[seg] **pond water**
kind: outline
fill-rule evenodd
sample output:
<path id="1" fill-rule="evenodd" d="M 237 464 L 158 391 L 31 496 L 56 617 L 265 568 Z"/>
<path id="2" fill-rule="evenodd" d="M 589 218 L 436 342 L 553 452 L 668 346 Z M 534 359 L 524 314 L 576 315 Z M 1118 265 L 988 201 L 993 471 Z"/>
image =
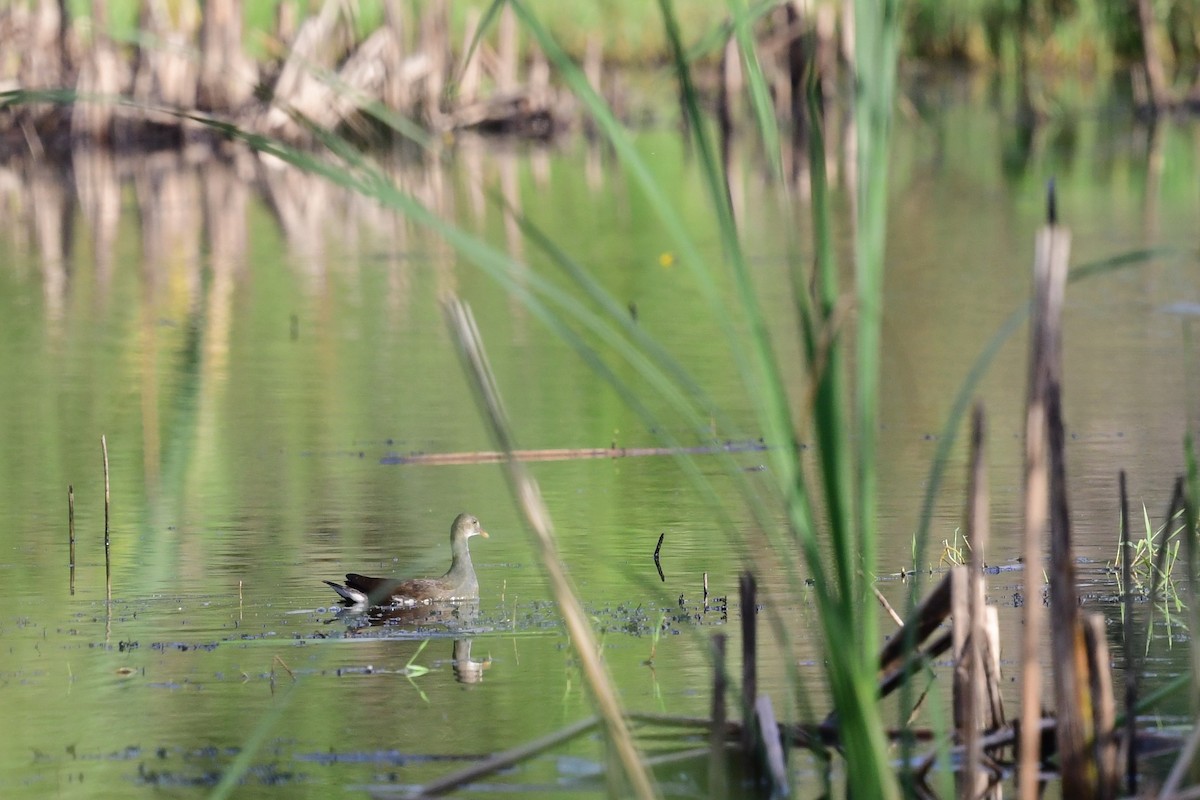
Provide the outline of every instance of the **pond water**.
<path id="1" fill-rule="evenodd" d="M 0 739 L 0 794 L 6 797 L 204 797 L 243 751 L 250 763 L 237 797 L 337 797 L 414 786 L 577 721 L 592 712 L 581 672 L 498 464 L 395 464 L 403 454 L 483 451 L 493 448 L 443 321 L 438 300 L 452 291 L 471 303 L 522 448 L 648 447 L 660 442 L 614 391 L 518 301 L 441 241 L 394 214 L 294 170 L 232 149 L 222 160 L 178 153 L 116 158 L 81 151 L 68 167 L 14 154 L 0 170 L 0 494 L 8 521 L 0 535 L 0 572 L 9 595 L 0 616 L 0 701 L 19 734 Z M 894 135 L 880 450 L 881 574 L 907 566 L 930 465 L 959 385 L 986 343 L 1028 295 L 1033 234 L 1043 218 L 1046 181 L 1054 177 L 1077 265 L 1147 247 L 1163 248 L 1148 262 L 1070 286 L 1065 317 L 1065 393 L 1070 487 L 1085 603 L 1117 619 L 1115 583 L 1104 567 L 1116 554 L 1116 471 L 1129 470 L 1131 494 L 1160 524 L 1199 398 L 1192 317 L 1163 311 L 1171 303 L 1199 301 L 1200 125 L 1172 120 L 1148 130 L 1116 101 L 1091 97 L 1032 131 L 1021 131 L 1008 96 L 984 80 L 927 76 L 909 87 Z M 533 463 L 568 565 L 625 702 L 632 710 L 698 716 L 709 711 L 709 635 L 728 631 L 733 669 L 737 667 L 737 576 L 746 559 L 671 458 L 652 456 Z M 566 285 L 496 207 L 493 193 L 522 210 L 584 264 L 692 374 L 728 415 L 716 439 L 754 443 L 760 435 L 733 362 L 686 268 L 610 155 L 579 136 L 546 147 L 461 139 L 442 163 L 384 157 L 398 183 L 435 211 Z M 772 184 L 749 134 L 737 142 L 735 202 L 787 382 L 802 397 L 804 379 L 790 306 L 789 229 L 806 248 L 809 208 Z M 460 510 L 478 515 L 491 538 L 471 540 L 482 600 L 451 618 L 373 625 L 331 609 L 335 596 L 320 582 L 352 571 L 391 576 L 440 575 L 449 559 L 448 526 Z M 1000 352 L 978 392 L 989 408 L 994 563 L 1011 567 L 1019 554 L 1021 419 L 1026 354 L 1023 328 Z M 763 574 L 764 603 L 791 633 L 787 646 L 765 630 L 759 681 L 784 719 L 827 709 L 812 609 L 803 598 L 785 599 L 783 576 Z M 463 795 L 605 796 L 603 745 L 592 733 L 469 788 Z M 712 230 L 699 171 L 673 127 L 639 130 L 637 144 L 694 230 Z M 931 566 L 960 526 L 964 448 L 959 442 L 933 512 Z M 990 576 L 988 596 L 1000 606 L 1007 670 L 1019 648 L 1019 570 Z M 1162 680 L 1187 667 L 1178 627 L 1156 623 L 1147 669 Z M 703 760 L 662 765 L 657 774 L 670 796 L 705 796 Z M 751 524 L 724 469 L 698 457 L 739 525 Z M 111 562 L 106 571 L 102 434 L 111 466 Z M 734 455 L 751 482 L 771 480 L 752 447 Z M 78 565 L 68 570 L 67 486 L 73 486 Z M 676 737 L 649 747 L 661 755 L 695 746 Z M 880 590 L 902 605 L 904 584 L 884 576 Z M 842 163 L 835 198 L 844 214 L 850 203 Z M 797 698 L 787 677 L 793 662 L 807 681 Z M 662 581 L 651 558 L 662 533 Z M 683 431 L 661 407 L 662 425 Z"/>

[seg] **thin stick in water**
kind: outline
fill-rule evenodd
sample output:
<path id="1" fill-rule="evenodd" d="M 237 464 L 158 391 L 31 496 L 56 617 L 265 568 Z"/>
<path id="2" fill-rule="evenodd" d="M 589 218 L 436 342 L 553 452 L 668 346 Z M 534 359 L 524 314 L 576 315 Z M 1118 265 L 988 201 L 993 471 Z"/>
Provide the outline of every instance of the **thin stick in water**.
<path id="1" fill-rule="evenodd" d="M 106 560 L 107 562 L 110 542 L 110 496 L 109 463 L 106 440 L 106 436 L 102 435 L 101 439 L 103 458 L 105 513 L 104 543 L 106 552 Z"/>
<path id="2" fill-rule="evenodd" d="M 69 539 L 69 566 L 73 570 L 75 566 L 75 546 L 76 542 L 75 531 L 75 520 L 73 490 L 73 485 L 69 485 L 68 490 Z"/>

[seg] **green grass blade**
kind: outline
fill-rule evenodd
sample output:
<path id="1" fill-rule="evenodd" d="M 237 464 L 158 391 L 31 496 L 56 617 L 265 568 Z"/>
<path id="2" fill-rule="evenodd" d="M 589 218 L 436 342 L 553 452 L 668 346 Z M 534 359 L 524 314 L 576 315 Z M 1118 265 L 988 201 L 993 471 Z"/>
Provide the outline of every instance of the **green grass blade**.
<path id="1" fill-rule="evenodd" d="M 483 38 L 489 31 L 502 10 L 507 0 L 493 0 L 484 13 L 462 61 L 463 65 L 469 64 Z M 456 87 L 461 81 L 461 75 L 456 75 L 453 82 Z"/>
<path id="2" fill-rule="evenodd" d="M 757 125 L 773 175 L 777 180 L 782 179 L 783 171 L 779 132 L 769 91 L 757 54 L 752 29 L 752 13 L 746 6 L 744 0 L 728 0 L 735 34 L 745 70 L 746 80 Z"/>

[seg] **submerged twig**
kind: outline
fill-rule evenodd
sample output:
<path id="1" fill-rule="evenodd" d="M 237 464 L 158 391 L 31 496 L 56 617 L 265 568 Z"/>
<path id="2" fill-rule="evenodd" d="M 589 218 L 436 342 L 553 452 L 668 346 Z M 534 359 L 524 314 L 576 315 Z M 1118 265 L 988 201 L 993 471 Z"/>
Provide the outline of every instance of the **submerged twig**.
<path id="1" fill-rule="evenodd" d="M 758 441 L 728 442 L 688 447 L 628 447 L 533 449 L 505 451 L 479 451 L 444 453 L 412 453 L 404 455 L 389 455 L 381 459 L 381 463 L 389 465 L 417 465 L 421 466 L 499 463 L 511 460 L 529 462 L 660 456 L 701 455 L 764 451 L 767 446 Z"/>

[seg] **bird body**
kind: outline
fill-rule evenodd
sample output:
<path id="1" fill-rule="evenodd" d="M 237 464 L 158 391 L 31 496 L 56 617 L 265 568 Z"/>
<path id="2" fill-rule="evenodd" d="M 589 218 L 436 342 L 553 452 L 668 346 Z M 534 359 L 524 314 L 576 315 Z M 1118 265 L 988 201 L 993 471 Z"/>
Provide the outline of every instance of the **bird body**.
<path id="1" fill-rule="evenodd" d="M 463 512 L 456 517 L 451 527 L 452 562 L 448 570 L 441 578 L 417 578 L 404 580 L 370 577 L 352 573 L 346 575 L 344 585 L 324 580 L 348 605 L 362 606 L 412 605 L 440 601 L 477 599 L 479 594 L 478 582 L 472 563 L 468 545 L 469 538 L 478 535 L 488 537 L 475 516 Z"/>

